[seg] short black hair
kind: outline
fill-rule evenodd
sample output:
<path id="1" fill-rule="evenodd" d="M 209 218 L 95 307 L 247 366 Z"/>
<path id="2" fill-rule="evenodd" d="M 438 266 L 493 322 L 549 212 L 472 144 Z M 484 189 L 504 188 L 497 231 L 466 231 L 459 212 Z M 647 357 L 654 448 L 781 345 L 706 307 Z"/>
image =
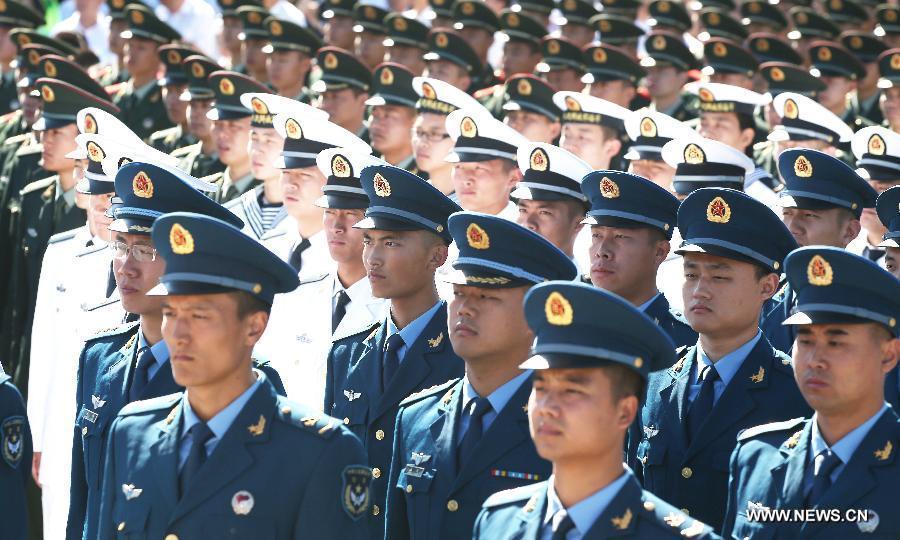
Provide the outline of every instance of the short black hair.
<path id="1" fill-rule="evenodd" d="M 608 376 L 612 383 L 613 399 L 616 401 L 633 396 L 642 401 L 645 388 L 644 378 L 632 369 L 617 362 L 608 361 L 601 364 L 600 367 Z"/>
<path id="2" fill-rule="evenodd" d="M 243 319 L 249 315 L 262 311 L 268 315 L 271 311 L 271 305 L 265 302 L 245 291 L 235 291 L 233 294 L 237 302 L 237 314 L 239 319 Z"/>

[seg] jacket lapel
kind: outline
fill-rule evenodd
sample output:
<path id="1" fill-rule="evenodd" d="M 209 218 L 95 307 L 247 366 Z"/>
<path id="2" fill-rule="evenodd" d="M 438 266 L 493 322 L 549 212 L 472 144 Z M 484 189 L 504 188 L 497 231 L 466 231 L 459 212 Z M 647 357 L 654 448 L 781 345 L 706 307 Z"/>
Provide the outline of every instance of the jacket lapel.
<path id="1" fill-rule="evenodd" d="M 516 514 L 516 519 L 509 524 L 511 528 L 517 528 L 510 536 L 510 540 L 534 540 L 540 538 L 540 534 L 547 508 L 547 496 L 548 482 L 543 482 L 542 488 L 534 494 Z"/>
<path id="2" fill-rule="evenodd" d="M 449 478 L 456 478 L 456 459 L 455 450 L 456 444 L 455 429 L 461 406 L 463 380 L 456 382 L 442 398 L 439 405 L 438 416 L 430 427 L 430 433 L 436 453 L 433 459 L 441 470 L 441 474 Z"/>
<path id="3" fill-rule="evenodd" d="M 645 314 L 652 319 L 657 324 L 669 313 L 669 304 L 664 295 L 660 293 L 654 301 L 649 305 L 645 311 Z"/>
<path id="4" fill-rule="evenodd" d="M 696 348 L 694 348 L 666 372 L 671 378 L 669 384 L 660 390 L 660 402 L 665 404 L 662 415 L 675 416 L 669 419 L 672 428 L 668 430 L 666 436 L 674 447 L 683 448 L 687 446 L 686 424 L 687 404 L 687 396 L 691 378 L 690 374 L 695 360 Z M 653 427 L 657 429 L 667 429 L 663 426 L 657 425 L 645 427 Z M 670 439 L 677 434 L 677 440 Z"/>
<path id="5" fill-rule="evenodd" d="M 630 477 L 585 535 L 583 540 L 599 540 L 623 536 L 634 536 L 637 520 L 642 511 L 642 490 L 637 481 L 630 472 L 626 472 Z"/>
<path id="6" fill-rule="evenodd" d="M 351 373 L 348 377 L 348 387 L 354 390 L 358 388 L 366 388 L 370 391 L 368 396 L 362 396 L 367 398 L 369 423 L 373 419 L 377 405 L 384 391 L 382 387 L 383 357 L 383 349 L 386 338 L 387 324 L 383 320 L 376 332 L 365 340 L 365 348 L 356 364 L 350 367 Z"/>
<path id="7" fill-rule="evenodd" d="M 122 359 L 112 366 L 111 370 L 115 369 L 124 371 L 117 394 L 121 397 L 121 402 L 123 405 L 129 402 L 129 391 L 135 365 L 138 348 L 138 333 L 141 332 L 139 325 L 136 331 L 126 344 L 120 349 Z M 110 388 L 111 394 L 114 389 Z"/>
<path id="8" fill-rule="evenodd" d="M 181 394 L 173 403 L 173 407 L 167 418 L 154 425 L 153 429 L 157 430 L 158 438 L 150 446 L 150 457 L 148 462 L 153 463 L 153 476 L 161 496 L 158 501 L 165 505 L 164 514 L 170 515 L 178 500 L 178 486 L 177 482 L 178 472 L 179 442 L 180 428 L 182 421 L 182 401 L 185 395 Z"/>

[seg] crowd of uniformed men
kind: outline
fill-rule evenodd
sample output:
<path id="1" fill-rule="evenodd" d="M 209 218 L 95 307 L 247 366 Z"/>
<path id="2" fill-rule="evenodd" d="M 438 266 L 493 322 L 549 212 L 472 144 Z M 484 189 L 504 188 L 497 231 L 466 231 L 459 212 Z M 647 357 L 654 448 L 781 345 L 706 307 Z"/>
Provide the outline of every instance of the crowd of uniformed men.
<path id="1" fill-rule="evenodd" d="M 69 0 L 59 3 L 0 0 L 0 292 L 0 539 L 213 538 L 405 539 L 808 538 L 900 538 L 900 378 L 900 7 L 868 0 L 559 0 L 217 0 Z"/>

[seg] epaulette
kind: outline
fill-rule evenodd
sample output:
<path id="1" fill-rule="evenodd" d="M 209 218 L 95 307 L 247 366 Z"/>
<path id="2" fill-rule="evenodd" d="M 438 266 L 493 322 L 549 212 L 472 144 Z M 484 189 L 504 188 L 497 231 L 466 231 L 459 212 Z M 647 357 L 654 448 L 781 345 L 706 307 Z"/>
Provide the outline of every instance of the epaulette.
<path id="1" fill-rule="evenodd" d="M 30 183 L 23 187 L 20 191 L 20 196 L 39 191 L 46 189 L 51 186 L 55 185 L 56 181 L 56 176 L 52 176 L 44 179 L 34 181 Z"/>
<path id="2" fill-rule="evenodd" d="M 691 538 L 706 535 L 712 531 L 711 527 L 700 521 L 692 518 L 686 513 L 657 497 L 648 491 L 643 491 L 641 509 L 646 519 L 657 523 L 662 527 L 673 534 L 683 538 Z"/>
<path id="3" fill-rule="evenodd" d="M 174 149 L 169 155 L 176 158 L 180 158 L 187 157 L 192 152 L 203 144 L 198 142 L 194 144 Z M 217 176 L 215 175 L 209 175 L 212 176 Z"/>
<path id="4" fill-rule="evenodd" d="M 281 396 L 277 396 L 277 404 L 278 410 L 275 417 L 286 424 L 308 432 L 313 433 L 322 438 L 329 438 L 338 430 L 342 424 L 340 420 L 313 410 Z"/>
<path id="5" fill-rule="evenodd" d="M 134 322 L 124 324 L 109 328 L 101 329 L 85 340 L 89 341 L 105 337 L 126 334 L 135 329 L 135 327 L 139 325 L 139 320 Z"/>
<path id="6" fill-rule="evenodd" d="M 501 84 L 490 86 L 477 91 L 472 96 L 477 100 L 493 96 L 498 89 L 498 88 L 504 86 Z"/>
<path id="7" fill-rule="evenodd" d="M 74 238 L 80 229 L 80 228 L 70 230 L 55 234 L 50 237 L 48 241 L 48 245 L 57 243 L 72 239 Z"/>
<path id="8" fill-rule="evenodd" d="M 400 406 L 411 404 L 424 398 L 442 393 L 457 383 L 461 379 L 457 378 L 454 378 L 445 382 L 416 392 L 410 395 L 400 402 Z"/>
<path id="9" fill-rule="evenodd" d="M 13 136 L 6 139 L 3 144 L 11 146 L 12 145 L 20 144 L 26 141 L 31 134 L 30 132 L 23 133 Z"/>
<path id="10" fill-rule="evenodd" d="M 26 141 L 17 149 L 14 155 L 17 157 L 41 153 L 43 150 L 42 143 Z"/>
<path id="11" fill-rule="evenodd" d="M 760 435 L 775 432 L 793 430 L 806 420 L 801 417 L 788 420 L 764 424 L 745 429 L 739 432 L 737 438 L 738 443 Z"/>
<path id="12" fill-rule="evenodd" d="M 176 404 L 182 398 L 183 392 L 176 393 L 149 399 L 136 401 L 129 403 L 119 411 L 118 416 L 125 416 L 167 409 Z"/>
<path id="13" fill-rule="evenodd" d="M 542 491 L 547 490 L 546 483 L 542 482 L 538 482 L 511 489 L 504 490 L 490 495 L 483 504 L 483 508 L 488 508 L 512 504 L 516 504 L 530 499 L 536 495 L 539 497 Z"/>
<path id="14" fill-rule="evenodd" d="M 156 141 L 167 138 L 173 134 L 178 126 L 173 126 L 175 127 L 166 128 L 152 133 L 149 138 L 150 141 Z"/>
<path id="15" fill-rule="evenodd" d="M 320 275 L 305 279 L 299 281 L 298 287 L 307 284 L 320 282 L 331 274 L 327 272 Z"/>

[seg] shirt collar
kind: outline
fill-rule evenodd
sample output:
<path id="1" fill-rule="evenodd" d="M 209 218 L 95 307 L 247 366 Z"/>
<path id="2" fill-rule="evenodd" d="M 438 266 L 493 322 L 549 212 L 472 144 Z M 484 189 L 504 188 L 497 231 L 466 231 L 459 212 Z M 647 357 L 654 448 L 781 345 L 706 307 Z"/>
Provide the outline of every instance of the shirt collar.
<path id="1" fill-rule="evenodd" d="M 157 79 L 153 79 L 152 81 L 139 88 L 134 88 L 133 91 L 136 97 L 142 99 L 146 97 L 152 90 L 158 86 Z"/>
<path id="2" fill-rule="evenodd" d="M 710 360 L 702 349 L 702 345 L 698 339 L 697 346 L 697 355 L 698 363 L 695 378 L 698 377 L 701 370 L 704 366 L 714 365 L 717 372 L 722 382 L 727 386 L 741 366 L 743 362 L 762 337 L 762 333 L 758 330 L 756 336 L 733 351 L 725 355 L 715 363 Z"/>
<path id="3" fill-rule="evenodd" d="M 566 510 L 568 515 L 583 538 L 626 483 L 629 477 L 626 470 L 619 477 L 604 487 Z M 547 510 L 543 521 L 545 525 L 552 522 L 553 516 L 564 508 L 555 491 L 553 475 L 551 476 L 548 485 L 548 499 Z"/>
<path id="4" fill-rule="evenodd" d="M 860 425 L 848 433 L 842 438 L 831 446 L 830 449 L 840 458 L 842 463 L 846 465 L 850 460 L 858 447 L 871 429 L 888 407 L 886 402 L 879 411 Z M 829 449 L 827 442 L 824 439 L 818 427 L 816 412 L 812 419 L 812 441 L 811 450 L 813 458 L 823 451 Z"/>
<path id="5" fill-rule="evenodd" d="M 532 374 L 532 370 L 525 370 L 520 374 L 505 383 L 493 391 L 487 398 L 491 405 L 492 409 L 496 414 L 500 413 L 516 392 Z M 462 398 L 463 406 L 467 405 L 473 398 L 479 397 L 478 393 L 473 389 L 466 375 L 464 379 Z"/>
<path id="6" fill-rule="evenodd" d="M 149 347 L 156 364 L 160 366 L 168 362 L 170 355 L 167 345 L 162 339 L 155 344 L 150 346 L 142 330 L 139 330 L 138 335 L 138 352 L 148 347 Z"/>
<path id="7" fill-rule="evenodd" d="M 221 439 L 228 430 L 238 415 L 260 385 L 260 378 L 257 376 L 256 380 L 240 395 L 228 405 L 208 421 L 206 423 L 216 439 Z M 181 436 L 183 438 L 193 426 L 201 421 L 193 411 L 190 405 L 188 397 L 188 390 L 185 390 L 183 398 L 183 418 Z"/>
<path id="8" fill-rule="evenodd" d="M 231 178 L 230 169 L 225 168 L 222 188 L 223 192 L 227 187 L 233 185 L 240 192 L 244 192 L 246 187 L 253 181 L 252 171 L 239 178 Z"/>
<path id="9" fill-rule="evenodd" d="M 438 310 L 442 305 L 440 299 L 435 305 L 411 322 L 399 332 L 404 344 L 408 347 L 412 345 L 418 338 Z M 388 324 L 388 329 L 386 338 L 398 332 L 398 330 L 392 319 L 389 311 L 387 318 Z"/>
<path id="10" fill-rule="evenodd" d="M 639 306 L 637 306 L 637 309 L 642 312 L 646 312 L 647 308 L 654 302 L 658 299 L 657 298 L 662 294 L 658 291 L 653 297 L 644 303 Z"/>
<path id="11" fill-rule="evenodd" d="M 349 297 L 351 303 L 352 303 L 365 297 L 368 284 L 368 280 L 365 276 L 349 286 L 350 287 L 344 287 L 337 275 L 335 270 L 333 284 L 332 297 L 336 296 L 340 291 L 345 291 Z"/>
<path id="12" fill-rule="evenodd" d="M 75 204 L 76 194 L 74 187 L 64 191 L 62 187 L 61 182 L 57 176 L 56 183 L 56 188 L 57 198 L 64 198 L 67 207 L 71 208 Z"/>

